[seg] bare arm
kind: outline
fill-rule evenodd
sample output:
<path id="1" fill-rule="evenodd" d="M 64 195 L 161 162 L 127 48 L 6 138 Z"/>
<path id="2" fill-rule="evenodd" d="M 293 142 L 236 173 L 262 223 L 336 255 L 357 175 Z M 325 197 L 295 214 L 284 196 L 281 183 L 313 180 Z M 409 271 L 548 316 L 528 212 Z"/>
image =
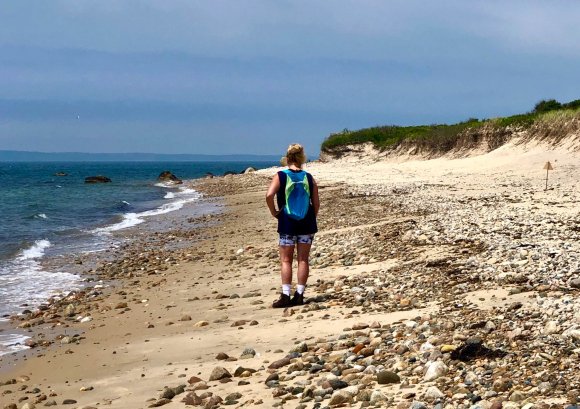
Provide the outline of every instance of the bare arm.
<path id="1" fill-rule="evenodd" d="M 276 210 L 274 200 L 274 198 L 280 187 L 280 181 L 277 173 L 273 178 L 267 192 L 266 197 L 266 202 L 272 216 L 277 218 L 280 210 Z"/>
<path id="2" fill-rule="evenodd" d="M 312 202 L 315 214 L 315 216 L 317 216 L 319 211 L 320 205 L 319 197 L 318 186 L 314 178 L 312 178 L 313 182 Z"/>

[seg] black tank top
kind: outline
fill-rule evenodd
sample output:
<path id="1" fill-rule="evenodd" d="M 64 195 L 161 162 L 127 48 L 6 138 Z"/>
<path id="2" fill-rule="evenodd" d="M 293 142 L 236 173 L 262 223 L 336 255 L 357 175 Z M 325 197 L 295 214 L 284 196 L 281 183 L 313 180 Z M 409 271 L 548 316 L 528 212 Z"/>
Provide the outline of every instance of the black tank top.
<path id="1" fill-rule="evenodd" d="M 277 199 L 278 209 L 283 210 L 279 213 L 278 222 L 278 233 L 292 235 L 307 235 L 316 233 L 318 231 L 316 218 L 313 205 L 311 199 L 308 211 L 304 219 L 300 220 L 295 220 L 286 215 L 283 209 L 286 205 L 285 192 L 287 176 L 283 171 L 279 171 L 278 175 L 280 182 L 280 187 L 276 195 Z M 313 177 L 306 171 L 310 192 L 313 192 Z M 289 169 L 290 171 L 297 173 L 301 171 Z"/>

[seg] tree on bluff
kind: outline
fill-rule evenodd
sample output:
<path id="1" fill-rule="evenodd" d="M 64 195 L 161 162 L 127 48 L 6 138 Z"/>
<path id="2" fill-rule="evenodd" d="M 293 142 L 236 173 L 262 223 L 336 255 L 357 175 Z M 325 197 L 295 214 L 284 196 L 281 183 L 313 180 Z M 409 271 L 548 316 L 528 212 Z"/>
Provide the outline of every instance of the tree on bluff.
<path id="1" fill-rule="evenodd" d="M 535 105 L 533 112 L 536 113 L 542 113 L 560 109 L 562 108 L 562 104 L 556 100 L 555 99 L 551 99 L 549 100 L 542 100 Z"/>

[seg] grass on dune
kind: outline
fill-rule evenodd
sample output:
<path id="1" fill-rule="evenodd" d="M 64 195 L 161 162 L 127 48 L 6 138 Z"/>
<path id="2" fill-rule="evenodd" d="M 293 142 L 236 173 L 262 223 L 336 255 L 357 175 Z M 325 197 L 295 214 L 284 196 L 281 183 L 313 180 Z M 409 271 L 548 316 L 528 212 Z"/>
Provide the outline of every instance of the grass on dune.
<path id="1" fill-rule="evenodd" d="M 346 129 L 338 133 L 332 134 L 322 143 L 322 150 L 326 151 L 342 146 L 360 144 L 369 142 L 381 150 L 399 145 L 403 140 L 414 140 L 420 143 L 427 143 L 442 150 L 451 149 L 461 133 L 469 128 L 473 129 L 487 125 L 497 128 L 512 128 L 527 129 L 539 121 L 545 122 L 558 118 L 577 117 L 580 112 L 580 100 L 576 100 L 563 104 L 553 100 L 543 100 L 536 104 L 533 111 L 523 114 L 484 120 L 473 118 L 454 124 L 442 124 L 411 126 L 379 126 L 352 131 Z"/>

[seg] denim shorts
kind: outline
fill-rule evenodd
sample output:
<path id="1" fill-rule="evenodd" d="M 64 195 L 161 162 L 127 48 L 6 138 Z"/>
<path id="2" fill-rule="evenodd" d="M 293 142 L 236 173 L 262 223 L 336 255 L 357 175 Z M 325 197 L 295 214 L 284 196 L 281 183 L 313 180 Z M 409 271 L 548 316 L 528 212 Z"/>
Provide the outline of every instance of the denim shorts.
<path id="1" fill-rule="evenodd" d="M 297 243 L 302 244 L 312 244 L 314 239 L 314 234 L 302 235 L 296 235 L 280 234 L 279 245 L 282 246 L 293 246 Z"/>

